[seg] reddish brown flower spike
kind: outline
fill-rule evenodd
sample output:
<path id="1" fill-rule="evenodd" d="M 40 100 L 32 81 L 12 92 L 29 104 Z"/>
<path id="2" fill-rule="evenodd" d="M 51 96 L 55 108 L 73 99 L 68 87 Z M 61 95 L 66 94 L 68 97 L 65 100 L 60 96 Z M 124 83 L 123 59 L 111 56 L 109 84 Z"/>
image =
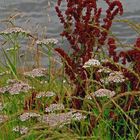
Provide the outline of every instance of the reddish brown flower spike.
<path id="1" fill-rule="evenodd" d="M 80 96 L 82 99 L 85 95 L 86 83 L 88 80 L 89 73 L 83 67 L 84 63 L 90 59 L 94 56 L 94 51 L 92 51 L 98 49 L 98 47 L 102 47 L 105 43 L 105 42 L 108 38 L 108 34 L 110 29 L 112 25 L 112 21 L 114 18 L 118 13 L 122 14 L 123 12 L 122 6 L 121 2 L 116 0 L 112 2 L 108 1 L 110 0 L 106 0 L 104 1 L 108 4 L 108 8 L 106 12 L 106 16 L 102 19 L 101 18 L 102 8 L 98 8 L 97 1 L 95 0 L 67 0 L 66 3 L 66 9 L 63 13 L 60 9 L 61 3 L 62 0 L 58 0 L 57 6 L 56 7 L 56 11 L 61 23 L 63 24 L 64 28 L 64 29 L 61 35 L 65 37 L 68 41 L 72 50 L 69 54 L 64 52 L 64 50 L 59 48 L 55 49 L 61 56 L 65 61 L 64 60 L 65 66 L 65 73 L 69 76 L 71 81 L 75 84 L 77 89 L 75 94 L 76 96 Z M 110 55 L 112 55 L 114 60 L 117 61 L 119 57 L 116 57 L 115 49 L 114 47 L 116 46 L 112 46 L 111 48 L 110 46 Z M 100 23 L 100 20 L 104 20 L 104 24 Z M 79 101 L 80 105 L 82 104 Z M 97 44 L 98 41 L 98 46 Z M 83 94 L 78 94 L 81 93 Z"/>

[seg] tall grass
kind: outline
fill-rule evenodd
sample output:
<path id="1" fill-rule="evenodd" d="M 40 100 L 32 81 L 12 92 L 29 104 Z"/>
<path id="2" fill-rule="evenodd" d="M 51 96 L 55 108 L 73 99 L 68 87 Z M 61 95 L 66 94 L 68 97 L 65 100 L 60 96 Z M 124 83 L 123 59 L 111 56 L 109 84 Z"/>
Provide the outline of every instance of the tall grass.
<path id="1" fill-rule="evenodd" d="M 58 45 L 53 42 L 46 43 L 47 45 L 43 42 L 39 47 L 36 43 L 38 40 L 42 41 L 30 33 L 24 34 L 27 39 L 30 39 L 33 46 L 31 49 L 37 52 L 35 61 L 39 60 L 40 54 L 47 58 L 49 62 L 49 64 L 42 76 L 38 77 L 32 74 L 28 75 L 24 74 L 30 70 L 22 70 L 18 67 L 20 47 L 22 43 L 18 41 L 22 31 L 17 32 L 13 31 L 12 33 L 8 33 L 10 37 L 16 34 L 16 39 L 12 37 L 12 41 L 14 45 L 9 53 L 3 45 L 2 47 L 6 62 L 5 64 L 1 63 L 0 87 L 11 86 L 12 83 L 8 84 L 6 80 L 12 79 L 16 79 L 17 81 L 21 80 L 29 84 L 32 88 L 27 92 L 21 92 L 18 94 L 11 94 L 7 87 L 5 92 L 0 94 L 0 101 L 2 104 L 2 108 L 0 112 L 0 140 L 25 140 L 64 140 L 133 140 L 140 140 L 140 134 L 140 86 L 138 90 L 134 90 L 133 83 L 135 81 L 129 81 L 123 73 L 123 75 L 126 81 L 121 83 L 111 84 L 101 82 L 102 79 L 108 76 L 108 74 L 104 73 L 99 74 L 97 71 L 107 67 L 111 72 L 117 71 L 121 72 L 128 71 L 131 77 L 136 77 L 140 83 L 140 76 L 139 72 L 135 70 L 135 67 L 128 67 L 115 61 L 111 58 L 102 50 L 96 53 L 98 59 L 102 66 L 98 68 L 94 68 L 91 65 L 87 70 L 89 77 L 86 82 L 85 91 L 85 97 L 73 96 L 73 94 L 77 88 L 66 74 L 64 70 L 66 64 L 65 61 L 55 60 L 56 56 L 59 57 L 53 49 Z M 60 118 L 56 115 L 63 115 L 62 120 L 66 119 L 65 114 L 69 113 L 72 110 L 76 112 L 77 116 L 73 113 L 77 117 L 69 118 L 66 122 L 62 122 L 52 126 L 53 121 L 48 122 L 48 120 L 43 121 L 43 117 L 48 115 L 48 117 L 56 122 Z M 57 118 L 51 116 L 53 112 L 45 112 L 45 109 L 52 104 L 63 104 L 65 108 L 59 110 L 58 108 L 54 111 L 54 115 Z M 42 118 L 35 117 L 31 117 L 25 121 L 20 120 L 20 115 L 28 112 L 33 112 L 39 114 Z M 105 96 L 101 97 L 101 93 L 96 94 L 99 89 L 110 89 L 111 94 L 113 90 L 116 94 L 113 96 Z M 72 102 L 73 99 L 81 99 L 83 104 L 80 107 L 74 110 Z M 140 29 L 137 24 L 124 20 L 118 22 L 124 22 L 131 26 L 131 28 L 135 29 L 139 35 Z M 28 127 L 27 133 L 21 134 L 22 125 Z M 46 93 L 41 98 L 37 98 L 41 91 Z M 11 43 L 11 38 L 4 38 L 7 44 Z M 37 62 L 35 68 L 41 68 L 41 62 Z M 14 132 L 13 129 L 15 126 L 19 126 L 18 132 Z M 119 46 L 125 46 L 127 45 L 119 42 L 115 43 Z M 134 66 L 136 62 L 132 60 L 130 66 Z M 49 96 L 50 91 L 56 94 L 54 96 Z M 107 66 L 108 62 L 114 69 Z M 101 61 L 106 59 L 107 63 Z M 47 51 L 43 48 L 48 47 Z M 60 66 L 57 68 L 58 62 Z M 2 36 L 6 34 L 1 33 Z M 123 92 L 123 85 L 125 89 Z"/>

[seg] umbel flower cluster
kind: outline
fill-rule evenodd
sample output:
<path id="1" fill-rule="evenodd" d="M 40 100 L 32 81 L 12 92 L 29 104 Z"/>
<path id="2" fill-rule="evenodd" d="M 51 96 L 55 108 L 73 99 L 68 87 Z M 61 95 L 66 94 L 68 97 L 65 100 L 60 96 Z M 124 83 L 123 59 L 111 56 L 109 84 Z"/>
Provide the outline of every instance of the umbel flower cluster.
<path id="1" fill-rule="evenodd" d="M 30 33 L 30 31 L 27 31 L 22 28 L 18 27 L 11 27 L 13 28 L 9 28 L 1 32 L 0 33 L 2 35 L 8 35 L 13 34 L 17 34 L 22 33 L 20 34 L 25 34 L 29 35 Z"/>
<path id="2" fill-rule="evenodd" d="M 26 83 L 22 82 L 24 81 L 19 81 L 11 79 L 10 78 L 7 82 L 7 84 L 10 84 L 8 86 L 2 87 L 0 89 L 0 93 L 6 93 L 7 92 L 12 95 L 19 94 L 23 92 L 27 92 L 33 88 L 31 87 Z"/>
<path id="3" fill-rule="evenodd" d="M 112 0 L 104 0 L 108 7 L 106 10 L 106 14 L 102 19 L 101 16 L 102 12 L 102 8 L 98 8 L 96 0 L 66 0 L 66 5 L 67 3 L 66 9 L 63 13 L 61 10 L 61 4 L 62 0 L 58 0 L 57 2 L 57 6 L 55 7 L 56 11 L 61 23 L 63 24 L 64 29 L 61 35 L 67 39 L 70 45 L 71 50 L 72 49 L 70 53 L 68 54 L 61 48 L 56 48 L 55 51 L 58 52 L 63 59 L 65 64 L 65 71 L 67 75 L 68 75 L 70 79 L 76 86 L 75 96 L 79 96 L 83 98 L 85 95 L 85 90 L 86 82 L 89 77 L 89 75 L 86 69 L 87 65 L 87 63 L 85 63 L 91 59 L 95 60 L 95 55 L 105 44 L 105 42 L 109 41 L 109 31 L 112 25 L 112 22 L 116 15 L 120 14 L 121 16 L 123 13 L 123 8 L 121 2 L 118 0 L 110 1 Z M 74 103 L 77 109 L 79 105 Z M 100 63 L 96 63 L 97 66 Z"/>

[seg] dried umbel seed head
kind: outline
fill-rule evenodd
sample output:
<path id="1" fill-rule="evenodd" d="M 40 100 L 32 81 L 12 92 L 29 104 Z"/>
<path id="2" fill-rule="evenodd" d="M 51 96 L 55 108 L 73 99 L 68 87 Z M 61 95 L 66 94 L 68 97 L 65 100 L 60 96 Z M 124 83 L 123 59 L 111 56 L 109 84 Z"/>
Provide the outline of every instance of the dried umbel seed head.
<path id="1" fill-rule="evenodd" d="M 47 72 L 47 69 L 45 68 L 38 68 L 34 69 L 32 71 L 26 72 L 24 74 L 25 76 L 34 78 L 37 77 L 45 77 Z"/>
<path id="2" fill-rule="evenodd" d="M 13 128 L 14 133 L 15 132 L 18 132 L 22 135 L 27 133 L 29 129 L 27 128 L 29 127 L 21 126 L 17 126 Z"/>
<path id="3" fill-rule="evenodd" d="M 36 98 L 48 97 L 52 97 L 56 95 L 57 94 L 51 91 L 46 91 L 48 92 L 40 92 L 40 93 L 36 95 Z"/>
<path id="4" fill-rule="evenodd" d="M 101 62 L 100 64 L 99 60 L 94 59 L 90 59 L 86 62 L 85 63 L 83 66 L 84 68 L 93 67 L 91 66 L 96 67 L 97 67 L 101 66 Z"/>
<path id="5" fill-rule="evenodd" d="M 22 34 L 29 35 L 31 33 L 29 31 L 22 29 L 24 28 L 16 27 L 11 27 L 13 28 L 9 28 L 5 30 L 0 32 L 0 35 L 8 35 L 21 33 Z"/>
<path id="6" fill-rule="evenodd" d="M 58 40 L 54 38 L 47 38 L 49 39 L 37 40 L 36 43 L 38 45 L 47 45 L 51 44 L 56 45 L 58 42 Z"/>
<path id="7" fill-rule="evenodd" d="M 53 112 L 58 111 L 66 109 L 65 108 L 63 104 L 51 104 L 50 106 L 45 109 L 45 111 L 49 113 L 49 112 Z"/>
<path id="8" fill-rule="evenodd" d="M 23 113 L 22 116 L 21 114 L 19 119 L 22 121 L 26 121 L 30 119 L 31 118 L 36 118 L 40 117 L 40 114 L 39 113 L 31 112 L 27 112 Z"/>

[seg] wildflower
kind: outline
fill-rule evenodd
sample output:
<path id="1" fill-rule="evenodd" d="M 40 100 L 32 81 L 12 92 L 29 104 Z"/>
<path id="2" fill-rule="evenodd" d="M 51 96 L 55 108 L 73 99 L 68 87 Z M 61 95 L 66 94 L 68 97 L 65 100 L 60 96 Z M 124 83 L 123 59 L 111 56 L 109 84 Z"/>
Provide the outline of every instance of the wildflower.
<path id="1" fill-rule="evenodd" d="M 36 98 L 47 97 L 52 97 L 56 95 L 54 92 L 49 91 L 47 92 L 41 92 L 38 94 L 37 94 Z"/>
<path id="2" fill-rule="evenodd" d="M 105 59 L 100 60 L 102 61 L 100 62 L 105 63 L 109 62 L 109 60 L 105 58 Z"/>
<path id="3" fill-rule="evenodd" d="M 14 133 L 15 132 L 19 132 L 22 136 L 22 134 L 26 134 L 28 131 L 28 127 L 22 126 L 17 126 L 13 128 Z"/>
<path id="4" fill-rule="evenodd" d="M 86 98 L 84 99 L 92 100 L 92 97 L 90 95 L 88 95 L 84 97 Z"/>
<path id="5" fill-rule="evenodd" d="M 2 115 L 4 114 L 0 115 L 0 123 L 2 123 L 6 121 L 7 121 L 8 117 L 7 115 Z"/>
<path id="6" fill-rule="evenodd" d="M 63 104 L 52 104 L 44 110 L 47 112 L 52 112 L 62 110 L 65 108 Z"/>
<path id="7" fill-rule="evenodd" d="M 47 45 L 52 44 L 56 45 L 58 42 L 58 40 L 54 38 L 48 38 L 50 39 L 37 40 L 36 43 L 38 45 L 43 45 L 41 44 Z"/>
<path id="8" fill-rule="evenodd" d="M 83 113 L 78 112 L 74 112 L 76 113 L 72 114 L 72 118 L 73 120 L 78 121 L 82 120 L 86 118 L 87 117 L 82 114 Z"/>
<path id="9" fill-rule="evenodd" d="M 108 82 L 119 83 L 121 83 L 125 81 L 126 79 L 123 74 L 123 73 L 119 71 L 115 71 L 111 73 L 110 72 L 108 79 L 107 77 Z"/>
<path id="10" fill-rule="evenodd" d="M 96 91 L 93 93 L 93 96 L 100 97 L 113 97 L 116 93 L 113 91 L 106 89 L 100 89 Z"/>
<path id="11" fill-rule="evenodd" d="M 47 84 L 49 82 L 45 80 L 46 81 L 40 81 L 40 84 Z"/>
<path id="12" fill-rule="evenodd" d="M 22 116 L 21 114 L 19 119 L 22 121 L 26 121 L 30 119 L 31 118 L 36 118 L 40 117 L 40 114 L 33 112 L 27 112 L 23 113 Z"/>
<path id="13" fill-rule="evenodd" d="M 66 83 L 66 80 L 63 80 L 63 83 Z"/>
<path id="14" fill-rule="evenodd" d="M 17 80 L 15 79 L 9 79 L 5 82 L 8 84 L 13 84 L 17 83 Z"/>
<path id="15" fill-rule="evenodd" d="M 30 34 L 30 32 L 26 30 L 22 29 L 24 28 L 16 27 L 11 27 L 13 28 L 9 28 L 1 32 L 0 33 L 2 35 L 7 35 L 19 33 L 28 34 L 26 35 Z"/>
<path id="16" fill-rule="evenodd" d="M 79 121 L 83 119 L 85 119 L 85 115 L 84 117 L 82 114 L 75 111 L 68 111 L 70 112 L 63 113 L 59 113 L 57 114 L 53 113 L 45 115 L 41 116 L 43 117 L 38 118 L 39 120 L 40 121 L 44 123 L 47 123 L 49 126 L 53 127 L 58 126 L 58 125 L 62 127 L 62 126 L 66 124 L 70 124 L 72 120 Z"/>
<path id="17" fill-rule="evenodd" d="M 122 82 L 126 81 L 126 79 L 123 74 L 123 73 L 118 71 L 114 71 L 110 73 L 108 77 L 103 78 L 100 80 L 101 82 L 106 84 L 111 83 L 124 83 Z"/>
<path id="18" fill-rule="evenodd" d="M 28 84 L 21 82 L 23 83 L 16 83 L 11 86 L 13 87 L 9 87 L 8 90 L 8 91 L 11 95 L 18 94 L 21 92 L 28 92 L 31 88 Z"/>
<path id="19" fill-rule="evenodd" d="M 94 92 L 89 95 L 88 94 L 85 98 L 89 100 L 92 100 L 92 96 L 99 97 L 109 97 L 109 98 L 114 96 L 116 93 L 113 91 L 111 91 L 107 89 L 100 89 Z"/>
<path id="20" fill-rule="evenodd" d="M 104 68 L 106 67 L 100 69 L 96 72 L 102 73 L 106 73 L 107 74 L 112 72 L 112 70 L 108 68 Z"/>
<path id="21" fill-rule="evenodd" d="M 19 94 L 21 92 L 27 92 L 33 87 L 31 87 L 27 84 L 21 81 L 11 80 L 12 81 L 8 80 L 7 83 L 10 84 L 10 85 L 0 88 L 0 92 L 3 93 L 7 92 L 11 94 L 12 95 Z"/>
<path id="22" fill-rule="evenodd" d="M 58 113 L 60 114 L 50 113 L 52 114 L 44 115 L 43 116 L 39 118 L 39 121 L 47 124 L 51 127 L 54 127 L 59 125 L 63 126 L 61 125 L 69 124 L 71 120 L 71 117 L 69 113 Z"/>
<path id="23" fill-rule="evenodd" d="M 100 66 L 101 64 L 98 60 L 94 59 L 90 59 L 86 62 L 85 63 L 83 66 L 85 68 L 93 66 L 96 67 Z"/>
<path id="24" fill-rule="evenodd" d="M 7 90 L 7 88 L 5 87 L 1 87 L 0 89 L 0 93 L 5 93 Z"/>
<path id="25" fill-rule="evenodd" d="M 107 79 L 107 77 L 100 79 L 101 83 L 108 84 L 109 83 Z"/>
<path id="26" fill-rule="evenodd" d="M 29 72 L 25 72 L 24 75 L 30 77 L 34 78 L 37 77 L 42 77 L 46 76 L 46 69 L 44 68 L 35 68 L 37 69 L 33 69 L 33 70 Z"/>

